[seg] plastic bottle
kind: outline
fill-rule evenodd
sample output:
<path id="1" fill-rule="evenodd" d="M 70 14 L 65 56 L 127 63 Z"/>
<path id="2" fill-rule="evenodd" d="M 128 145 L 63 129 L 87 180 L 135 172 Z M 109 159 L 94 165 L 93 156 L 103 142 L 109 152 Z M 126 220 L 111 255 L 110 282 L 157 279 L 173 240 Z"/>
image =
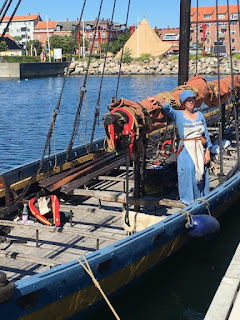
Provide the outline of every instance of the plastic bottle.
<path id="1" fill-rule="evenodd" d="M 25 203 L 23 208 L 22 217 L 22 221 L 28 221 L 28 212 L 27 203 Z"/>

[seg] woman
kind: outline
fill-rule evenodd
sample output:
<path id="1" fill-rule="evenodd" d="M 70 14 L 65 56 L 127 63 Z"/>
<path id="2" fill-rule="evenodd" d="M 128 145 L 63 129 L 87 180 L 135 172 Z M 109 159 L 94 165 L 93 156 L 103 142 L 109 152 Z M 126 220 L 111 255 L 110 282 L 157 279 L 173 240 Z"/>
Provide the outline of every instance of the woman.
<path id="1" fill-rule="evenodd" d="M 188 205 L 196 199 L 209 193 L 209 176 L 208 165 L 210 161 L 210 147 L 212 146 L 208 132 L 205 119 L 202 113 L 198 111 L 194 112 L 195 102 L 195 96 L 191 90 L 185 90 L 180 95 L 180 101 L 185 110 L 174 110 L 170 105 L 163 102 L 158 102 L 153 98 L 149 98 L 149 100 L 162 106 L 161 110 L 171 119 L 176 123 L 180 139 L 178 150 L 177 168 L 178 174 L 178 186 L 180 199 L 184 204 Z"/>

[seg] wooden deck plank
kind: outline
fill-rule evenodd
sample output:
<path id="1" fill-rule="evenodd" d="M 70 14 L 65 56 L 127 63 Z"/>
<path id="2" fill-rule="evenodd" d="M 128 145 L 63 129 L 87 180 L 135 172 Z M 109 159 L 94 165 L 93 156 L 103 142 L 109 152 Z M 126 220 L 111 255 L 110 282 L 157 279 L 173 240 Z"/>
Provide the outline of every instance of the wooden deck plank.
<path id="1" fill-rule="evenodd" d="M 93 197 L 100 199 L 102 201 L 117 202 L 122 203 L 126 203 L 126 197 L 125 193 L 119 192 L 100 191 L 92 190 L 91 190 L 78 189 L 74 190 L 74 195 Z M 171 207 L 184 208 L 185 206 L 184 204 L 179 201 L 166 199 L 158 199 L 151 197 L 152 198 L 143 197 L 139 199 L 136 199 L 130 196 L 129 201 L 130 204 L 135 205 L 159 205 Z"/>

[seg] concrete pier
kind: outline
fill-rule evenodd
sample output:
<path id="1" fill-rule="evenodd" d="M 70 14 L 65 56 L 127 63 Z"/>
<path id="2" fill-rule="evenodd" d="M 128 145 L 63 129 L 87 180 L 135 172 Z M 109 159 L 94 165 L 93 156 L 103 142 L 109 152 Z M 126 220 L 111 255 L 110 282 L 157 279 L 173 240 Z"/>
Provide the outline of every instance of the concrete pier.
<path id="1" fill-rule="evenodd" d="M 68 62 L 55 62 L 53 63 L 0 63 L 0 78 L 12 78 L 19 79 L 28 78 L 39 77 L 54 76 L 63 75 L 64 73 L 64 69 L 68 64 Z"/>
<path id="2" fill-rule="evenodd" d="M 239 290 L 240 284 L 240 243 L 237 249 L 223 279 L 222 280 L 215 295 L 206 315 L 204 320 L 240 320 L 240 294 Z"/>

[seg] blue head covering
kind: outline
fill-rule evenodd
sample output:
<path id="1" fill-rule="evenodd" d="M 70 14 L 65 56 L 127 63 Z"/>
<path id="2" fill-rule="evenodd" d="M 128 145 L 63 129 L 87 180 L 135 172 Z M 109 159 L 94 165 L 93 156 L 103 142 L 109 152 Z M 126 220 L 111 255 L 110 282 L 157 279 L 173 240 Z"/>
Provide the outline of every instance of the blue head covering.
<path id="1" fill-rule="evenodd" d="M 194 93 L 190 90 L 187 90 L 183 91 L 180 95 L 180 102 L 182 103 L 188 98 L 194 98 L 192 97 L 196 98 L 195 97 Z"/>

